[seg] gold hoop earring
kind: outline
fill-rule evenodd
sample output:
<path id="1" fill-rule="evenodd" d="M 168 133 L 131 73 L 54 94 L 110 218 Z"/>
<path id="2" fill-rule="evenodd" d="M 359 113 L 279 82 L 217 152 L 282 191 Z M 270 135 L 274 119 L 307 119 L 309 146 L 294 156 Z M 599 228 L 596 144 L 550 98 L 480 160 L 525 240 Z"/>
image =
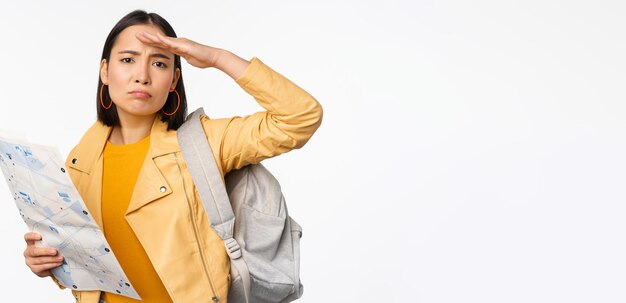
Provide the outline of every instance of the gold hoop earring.
<path id="1" fill-rule="evenodd" d="M 162 108 L 162 113 L 168 116 L 171 116 L 175 114 L 178 110 L 180 106 L 180 96 L 178 92 L 174 89 L 173 92 L 175 92 L 177 96 L 178 100 L 178 102 L 175 110 L 171 113 L 166 113 Z"/>
<path id="2" fill-rule="evenodd" d="M 104 105 L 103 99 L 102 97 L 102 93 L 105 85 L 104 82 L 101 86 L 99 94 L 100 98 L 100 102 L 103 108 L 107 110 L 110 109 L 113 104 L 112 99 L 108 107 Z"/>

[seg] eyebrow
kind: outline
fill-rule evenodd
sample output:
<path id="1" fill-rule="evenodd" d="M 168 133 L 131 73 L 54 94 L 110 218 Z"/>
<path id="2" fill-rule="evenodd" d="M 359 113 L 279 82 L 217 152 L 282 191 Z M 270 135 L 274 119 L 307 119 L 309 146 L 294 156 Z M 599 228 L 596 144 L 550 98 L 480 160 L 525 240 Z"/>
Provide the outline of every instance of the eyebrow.
<path id="1" fill-rule="evenodd" d="M 171 59 L 170 57 L 160 53 L 154 53 L 149 55 L 151 56 L 149 57 L 154 57 L 163 58 L 168 60 L 172 60 Z M 119 51 L 118 54 L 125 54 L 140 55 L 140 53 L 136 51 L 130 50 L 121 50 L 123 51 Z"/>

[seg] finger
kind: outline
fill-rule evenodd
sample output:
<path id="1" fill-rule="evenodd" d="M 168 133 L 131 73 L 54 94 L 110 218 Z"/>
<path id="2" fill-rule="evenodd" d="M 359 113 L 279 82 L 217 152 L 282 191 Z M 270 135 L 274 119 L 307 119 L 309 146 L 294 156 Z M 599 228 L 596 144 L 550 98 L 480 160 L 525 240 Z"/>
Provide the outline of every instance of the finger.
<path id="1" fill-rule="evenodd" d="M 142 42 L 151 46 L 154 46 L 163 48 L 170 49 L 174 48 L 173 42 L 162 37 L 146 32 L 140 32 L 135 36 Z"/>
<path id="2" fill-rule="evenodd" d="M 157 33 L 156 35 L 157 39 L 162 43 L 160 44 L 166 45 L 167 49 L 176 54 L 184 57 L 187 53 L 187 49 L 186 49 L 184 44 L 178 38 L 174 38 Z"/>
<path id="3" fill-rule="evenodd" d="M 62 256 L 56 256 L 52 257 L 42 257 L 30 258 L 25 262 L 32 267 L 33 266 L 39 266 L 49 264 L 56 264 L 60 263 L 62 264 L 64 260 Z"/>
<path id="4" fill-rule="evenodd" d="M 28 245 L 34 245 L 34 242 L 42 239 L 42 237 L 39 233 L 33 232 L 29 232 L 24 235 L 24 238 Z"/>
<path id="5" fill-rule="evenodd" d="M 165 44 L 172 46 L 174 46 L 174 43 L 175 39 L 171 37 L 163 35 L 157 32 L 155 36 L 158 40 Z"/>
<path id="6" fill-rule="evenodd" d="M 182 48 L 180 44 L 176 39 L 171 37 L 165 36 L 159 33 L 153 34 L 146 32 L 140 32 L 135 35 L 140 41 L 148 45 L 165 49 L 182 57 L 185 52 Z"/>
<path id="7" fill-rule="evenodd" d="M 25 257 L 33 257 L 50 256 L 54 256 L 58 255 L 58 251 L 56 249 L 47 247 L 31 247 L 25 251 Z"/>
<path id="8" fill-rule="evenodd" d="M 153 35 L 147 32 L 139 32 L 135 34 L 137 35 L 136 36 L 141 42 L 150 44 L 159 43 L 159 40 Z"/>

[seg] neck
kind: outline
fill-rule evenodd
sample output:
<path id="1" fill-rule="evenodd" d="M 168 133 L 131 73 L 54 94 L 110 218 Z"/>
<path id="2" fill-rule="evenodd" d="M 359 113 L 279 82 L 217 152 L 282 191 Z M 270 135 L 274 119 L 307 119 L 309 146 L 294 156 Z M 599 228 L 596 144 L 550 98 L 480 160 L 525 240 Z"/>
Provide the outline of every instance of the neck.
<path id="1" fill-rule="evenodd" d="M 122 114 L 123 115 L 119 115 L 120 121 L 120 126 L 115 126 L 112 131 L 108 141 L 114 144 L 129 144 L 136 143 L 150 134 L 152 126 L 156 117 L 156 115 L 143 116 L 139 117 L 138 116 L 128 117 Z"/>

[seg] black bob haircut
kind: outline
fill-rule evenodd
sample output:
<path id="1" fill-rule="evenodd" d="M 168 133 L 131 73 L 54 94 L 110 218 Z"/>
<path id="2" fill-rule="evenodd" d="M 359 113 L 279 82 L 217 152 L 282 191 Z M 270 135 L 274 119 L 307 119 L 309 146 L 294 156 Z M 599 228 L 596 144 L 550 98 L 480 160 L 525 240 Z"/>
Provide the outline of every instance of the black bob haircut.
<path id="1" fill-rule="evenodd" d="M 125 29 L 133 25 L 146 24 L 153 24 L 159 27 L 167 37 L 177 37 L 175 31 L 167 21 L 159 15 L 155 13 L 148 13 L 143 10 L 134 10 L 119 20 L 117 24 L 111 30 L 105 42 L 101 59 L 105 59 L 109 64 L 112 48 L 119 34 Z M 102 80 L 99 75 L 96 101 L 97 107 L 97 119 L 108 126 L 120 126 L 119 118 L 115 104 L 113 104 L 108 91 L 108 86 L 103 86 Z M 180 56 L 174 54 L 174 72 L 177 68 L 181 70 L 179 79 L 175 88 L 178 92 L 180 96 L 180 104 L 178 109 L 174 115 L 170 116 L 164 115 L 159 112 L 158 115 L 161 115 L 161 121 L 168 123 L 168 130 L 177 130 L 182 124 L 187 114 L 187 104 L 185 91 L 183 81 Z M 170 93 L 162 109 L 164 112 L 171 113 L 176 109 L 178 102 L 178 98 L 175 93 Z M 101 105 L 100 96 L 101 95 L 103 104 L 112 104 L 108 110 Z"/>

